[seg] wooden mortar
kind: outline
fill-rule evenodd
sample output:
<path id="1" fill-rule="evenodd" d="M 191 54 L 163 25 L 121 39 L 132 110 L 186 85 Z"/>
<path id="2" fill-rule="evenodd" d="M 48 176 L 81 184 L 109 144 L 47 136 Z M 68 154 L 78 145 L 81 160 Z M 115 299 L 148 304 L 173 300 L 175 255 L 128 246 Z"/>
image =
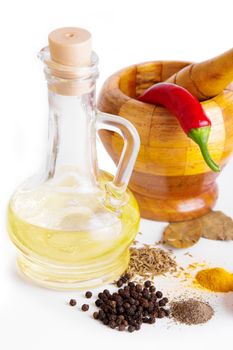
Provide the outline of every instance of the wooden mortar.
<path id="1" fill-rule="evenodd" d="M 137 127 L 141 140 L 141 145 L 139 154 L 129 186 L 138 201 L 142 217 L 162 221 L 178 221 L 190 219 L 203 215 L 213 207 L 217 198 L 217 186 L 215 181 L 218 175 L 210 170 L 204 162 L 198 146 L 189 138 L 185 134 L 179 125 L 175 117 L 165 108 L 140 102 L 136 99 L 144 90 L 153 84 L 166 80 L 175 73 L 191 63 L 185 62 L 172 62 L 154 61 L 128 67 L 112 75 L 104 84 L 98 100 L 98 107 L 101 111 L 119 115 L 129 120 Z M 215 97 L 201 103 L 212 123 L 212 129 L 209 141 L 209 151 L 214 160 L 223 167 L 231 156 L 233 149 L 233 85 L 227 87 L 224 91 Z M 115 163 L 118 162 L 123 144 L 122 140 L 116 133 L 103 130 L 100 134 L 102 142 Z"/>

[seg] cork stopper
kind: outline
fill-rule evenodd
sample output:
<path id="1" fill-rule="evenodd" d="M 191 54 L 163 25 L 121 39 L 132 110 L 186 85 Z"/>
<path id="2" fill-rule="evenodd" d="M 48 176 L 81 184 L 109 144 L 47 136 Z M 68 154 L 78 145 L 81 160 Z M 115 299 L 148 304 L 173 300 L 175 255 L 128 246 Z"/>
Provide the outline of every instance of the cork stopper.
<path id="1" fill-rule="evenodd" d="M 73 96 L 90 92 L 94 87 L 94 79 L 96 79 L 98 72 L 97 66 L 98 58 L 92 51 L 91 33 L 84 29 L 72 27 L 58 28 L 48 35 L 49 46 L 42 49 L 39 56 L 41 59 L 49 69 L 49 73 L 47 77 L 48 85 L 49 90 L 62 95 Z M 50 73 L 53 78 L 49 78 Z"/>
<path id="2" fill-rule="evenodd" d="M 80 28 L 70 27 L 66 27 L 57 29 L 50 33 L 48 38 L 49 42 L 49 46 L 51 58 L 54 62 L 61 64 L 65 66 L 85 67 L 90 65 L 91 61 L 92 44 L 91 43 L 91 34 L 87 30 Z"/>

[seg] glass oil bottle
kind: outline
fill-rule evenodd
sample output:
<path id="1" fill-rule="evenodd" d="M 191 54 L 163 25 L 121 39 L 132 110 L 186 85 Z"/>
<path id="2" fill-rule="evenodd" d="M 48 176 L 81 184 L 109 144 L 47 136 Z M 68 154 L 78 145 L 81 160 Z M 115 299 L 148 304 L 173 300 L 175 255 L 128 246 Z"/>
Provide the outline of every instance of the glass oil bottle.
<path id="1" fill-rule="evenodd" d="M 23 275 L 43 286 L 58 289 L 77 289 L 91 287 L 117 279 L 126 270 L 129 259 L 129 246 L 134 239 L 138 229 L 140 217 L 137 203 L 127 186 L 139 149 L 139 139 L 136 129 L 125 119 L 97 111 L 95 104 L 95 85 L 98 74 L 98 59 L 91 47 L 91 34 L 82 28 L 62 28 L 52 32 L 49 36 L 49 46 L 41 50 L 39 56 L 43 63 L 48 86 L 49 110 L 49 127 L 48 150 L 44 169 L 21 185 L 14 193 L 10 201 L 8 211 L 8 229 L 10 237 L 18 251 L 18 266 Z M 120 134 L 124 140 L 124 148 L 114 177 L 98 168 L 96 149 L 97 132 L 102 129 L 106 129 Z"/>

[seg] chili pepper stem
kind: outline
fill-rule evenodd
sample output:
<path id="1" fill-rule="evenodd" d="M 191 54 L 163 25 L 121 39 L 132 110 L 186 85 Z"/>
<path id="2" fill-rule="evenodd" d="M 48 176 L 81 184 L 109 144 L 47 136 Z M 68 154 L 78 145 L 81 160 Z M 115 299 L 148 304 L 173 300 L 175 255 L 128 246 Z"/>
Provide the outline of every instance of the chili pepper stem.
<path id="1" fill-rule="evenodd" d="M 220 171 L 220 167 L 214 162 L 209 153 L 207 145 L 210 132 L 210 126 L 204 126 L 206 127 L 194 128 L 190 129 L 189 133 L 188 131 L 188 136 L 196 143 L 197 143 L 201 151 L 203 157 L 206 163 L 209 167 L 211 169 L 215 172 L 219 172 Z"/>

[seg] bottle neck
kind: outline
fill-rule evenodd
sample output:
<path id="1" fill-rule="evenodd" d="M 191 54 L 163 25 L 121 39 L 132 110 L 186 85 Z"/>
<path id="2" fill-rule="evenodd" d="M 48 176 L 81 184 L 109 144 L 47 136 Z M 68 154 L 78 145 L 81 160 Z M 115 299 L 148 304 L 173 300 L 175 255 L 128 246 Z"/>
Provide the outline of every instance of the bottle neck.
<path id="1" fill-rule="evenodd" d="M 47 163 L 47 172 L 48 178 L 58 181 L 65 186 L 81 186 L 82 190 L 85 190 L 96 185 L 97 179 L 96 137 L 95 124 L 95 85 L 94 83 L 92 89 L 84 93 L 77 96 L 71 96 L 61 95 L 49 90 L 49 153 Z"/>

